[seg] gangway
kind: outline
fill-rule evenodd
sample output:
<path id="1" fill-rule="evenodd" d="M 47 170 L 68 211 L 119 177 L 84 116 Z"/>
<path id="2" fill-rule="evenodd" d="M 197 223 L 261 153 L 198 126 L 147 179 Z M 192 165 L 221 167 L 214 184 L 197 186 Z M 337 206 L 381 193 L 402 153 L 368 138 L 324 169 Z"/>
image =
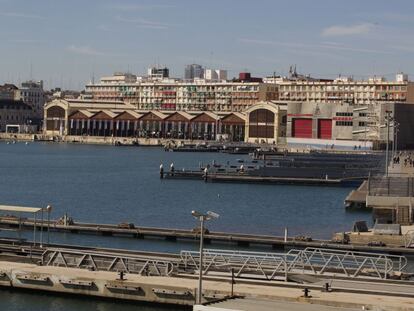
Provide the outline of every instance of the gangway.
<path id="1" fill-rule="evenodd" d="M 303 250 L 293 249 L 286 253 L 276 253 L 250 252 L 226 250 L 206 249 L 203 253 L 203 259 L 204 263 L 203 268 L 204 274 L 215 272 L 227 272 L 232 268 L 235 277 L 257 277 L 259 276 L 268 280 L 274 280 L 282 278 L 288 280 L 288 274 L 295 273 L 318 275 L 323 275 L 338 276 L 350 278 L 365 277 L 380 279 L 386 279 L 391 275 L 397 272 L 402 272 L 407 264 L 407 259 L 403 256 L 394 256 L 382 254 L 345 251 L 341 251 L 319 248 L 307 248 Z M 199 270 L 199 252 L 195 251 L 181 251 L 181 259 L 185 267 L 193 267 Z"/>

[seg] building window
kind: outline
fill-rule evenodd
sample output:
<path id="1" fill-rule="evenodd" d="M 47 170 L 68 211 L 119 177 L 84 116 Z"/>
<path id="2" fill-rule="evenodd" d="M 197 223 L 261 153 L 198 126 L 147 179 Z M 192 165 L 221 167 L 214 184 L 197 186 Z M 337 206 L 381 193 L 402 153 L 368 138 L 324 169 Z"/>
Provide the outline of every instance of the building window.
<path id="1" fill-rule="evenodd" d="M 351 121 L 336 121 L 336 126 L 353 126 L 353 122 Z"/>
<path id="2" fill-rule="evenodd" d="M 366 117 L 367 115 L 367 113 L 366 112 L 363 112 L 359 113 L 359 116 L 362 117 Z"/>
<path id="3" fill-rule="evenodd" d="M 336 116 L 344 116 L 351 117 L 353 116 L 353 112 L 336 112 Z"/>
<path id="4" fill-rule="evenodd" d="M 359 123 L 359 127 L 363 127 L 367 126 L 367 122 L 361 121 Z"/>

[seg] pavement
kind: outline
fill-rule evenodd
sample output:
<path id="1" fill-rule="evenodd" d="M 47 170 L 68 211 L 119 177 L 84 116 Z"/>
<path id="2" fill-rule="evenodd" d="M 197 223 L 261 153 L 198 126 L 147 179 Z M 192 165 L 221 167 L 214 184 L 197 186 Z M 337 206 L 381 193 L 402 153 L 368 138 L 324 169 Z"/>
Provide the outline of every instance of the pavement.
<path id="1" fill-rule="evenodd" d="M 300 305 L 289 305 L 294 309 L 285 309 L 288 310 L 313 310 L 313 305 L 324 306 L 331 306 L 345 309 L 360 309 L 364 307 L 366 310 L 376 308 L 379 310 L 414 310 L 414 290 L 412 296 L 406 297 L 387 295 L 364 294 L 358 290 L 354 293 L 336 291 L 330 292 L 323 292 L 317 288 L 310 291 L 311 298 L 303 298 L 303 289 L 286 287 L 284 282 L 272 282 L 271 285 L 245 284 L 234 284 L 234 294 L 238 296 L 242 296 L 253 299 L 277 301 L 282 304 L 287 302 L 304 304 L 305 309 L 297 309 Z M 51 266 L 38 266 L 33 264 L 4 261 L 0 261 L 0 272 L 12 273 L 25 273 L 35 275 L 49 275 L 60 279 L 65 278 L 73 280 L 92 280 L 97 282 L 111 282 L 116 281 L 119 277 L 118 273 L 105 271 L 92 271 L 81 269 L 70 268 Z M 129 286 L 146 286 L 152 288 L 173 288 L 179 290 L 189 290 L 193 291 L 197 288 L 198 280 L 189 278 L 169 277 L 143 276 L 135 274 L 125 274 L 126 280 Z M 229 295 L 231 286 L 230 282 L 219 280 L 207 280 L 203 282 L 203 288 L 205 295 Z M 384 290 L 390 289 L 387 284 L 375 287 L 370 283 L 366 285 L 366 289 L 374 291 L 379 289 Z M 345 281 L 339 281 L 334 286 L 338 286 Z M 267 302 L 263 302 L 263 308 L 267 306 Z M 255 311 L 263 311 L 256 307 Z M 348 287 L 352 287 L 352 284 L 347 284 Z M 325 310 L 320 307 L 316 310 Z"/>
<path id="2" fill-rule="evenodd" d="M 348 308 L 328 306 L 310 304 L 308 303 L 290 302 L 265 299 L 246 298 L 244 299 L 232 299 L 217 303 L 212 304 L 204 308 L 194 308 L 193 311 L 210 311 L 231 310 L 254 311 L 323 311 L 360 311 L 362 308 Z"/>

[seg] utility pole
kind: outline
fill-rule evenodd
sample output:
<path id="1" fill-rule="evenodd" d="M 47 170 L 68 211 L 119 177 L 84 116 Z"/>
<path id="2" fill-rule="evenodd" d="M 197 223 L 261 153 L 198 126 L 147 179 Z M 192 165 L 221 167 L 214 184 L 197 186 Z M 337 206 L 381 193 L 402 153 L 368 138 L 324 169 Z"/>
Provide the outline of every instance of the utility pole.
<path id="1" fill-rule="evenodd" d="M 387 133 L 386 148 L 386 152 L 385 169 L 386 177 L 388 177 L 389 159 L 389 130 L 390 126 L 391 118 L 390 116 L 392 112 L 389 110 L 387 110 L 385 111 L 386 115 L 385 120 L 386 118 Z"/>

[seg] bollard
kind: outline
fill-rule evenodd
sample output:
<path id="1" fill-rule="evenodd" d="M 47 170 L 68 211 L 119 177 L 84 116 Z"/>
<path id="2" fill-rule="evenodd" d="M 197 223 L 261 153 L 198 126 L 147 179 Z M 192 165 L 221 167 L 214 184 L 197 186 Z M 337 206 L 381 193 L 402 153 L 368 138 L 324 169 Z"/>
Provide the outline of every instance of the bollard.
<path id="1" fill-rule="evenodd" d="M 330 285 L 327 281 L 324 285 L 324 287 L 322 291 L 325 292 L 331 292 L 332 290 Z"/>
<path id="2" fill-rule="evenodd" d="M 285 227 L 284 236 L 284 242 L 287 243 L 288 235 L 288 229 L 289 228 Z"/>

